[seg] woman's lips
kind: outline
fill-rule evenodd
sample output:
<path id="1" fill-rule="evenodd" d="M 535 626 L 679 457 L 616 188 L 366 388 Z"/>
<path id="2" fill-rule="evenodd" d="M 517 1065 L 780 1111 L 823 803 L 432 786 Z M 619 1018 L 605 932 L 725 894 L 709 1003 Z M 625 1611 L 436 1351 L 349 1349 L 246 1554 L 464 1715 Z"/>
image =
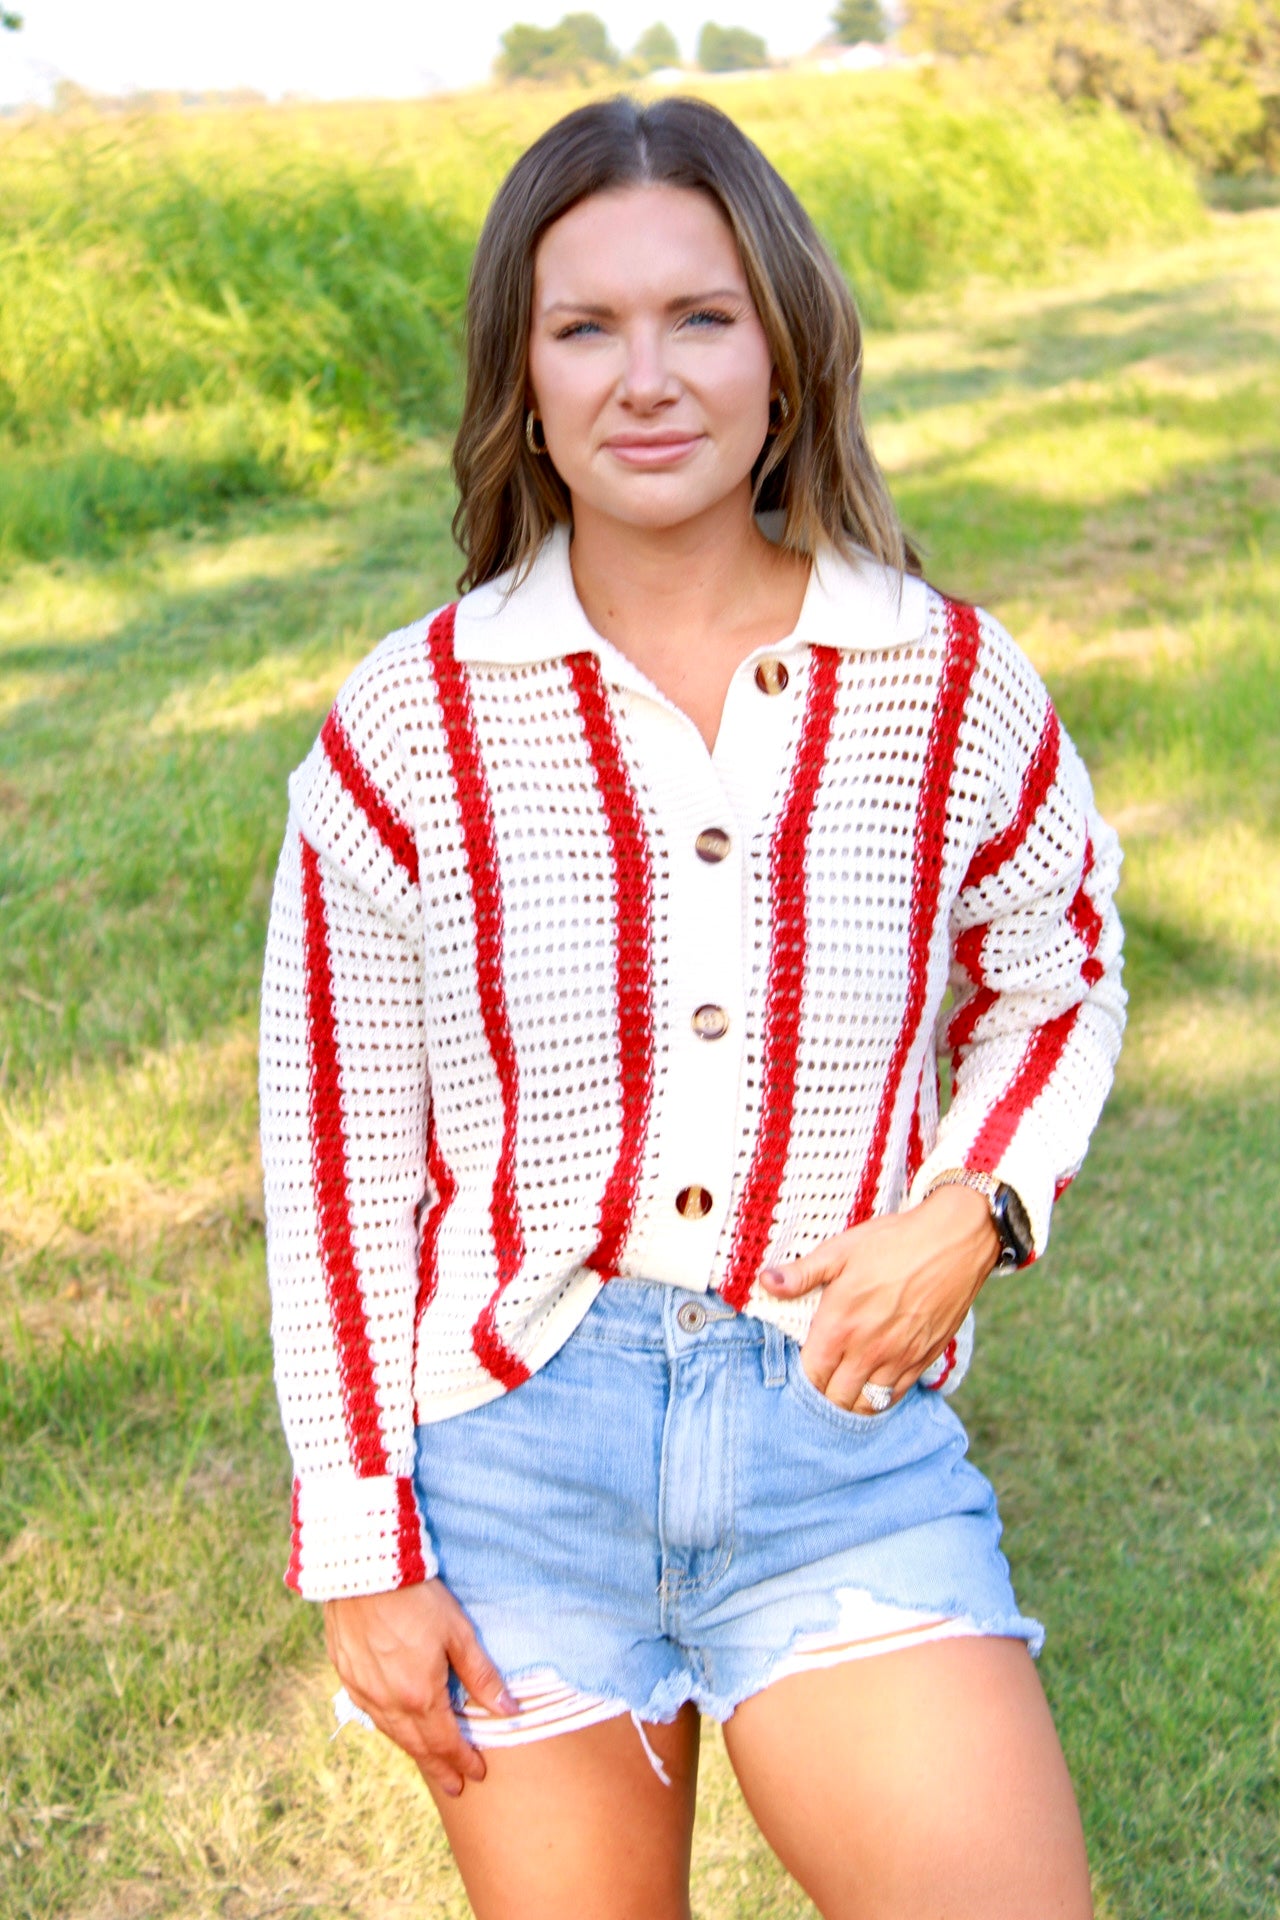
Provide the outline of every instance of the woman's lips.
<path id="1" fill-rule="evenodd" d="M 658 439 L 632 438 L 615 438 L 606 442 L 607 449 L 619 460 L 630 466 L 648 468 L 673 464 L 688 455 L 699 443 L 703 436 L 698 434 Z"/>

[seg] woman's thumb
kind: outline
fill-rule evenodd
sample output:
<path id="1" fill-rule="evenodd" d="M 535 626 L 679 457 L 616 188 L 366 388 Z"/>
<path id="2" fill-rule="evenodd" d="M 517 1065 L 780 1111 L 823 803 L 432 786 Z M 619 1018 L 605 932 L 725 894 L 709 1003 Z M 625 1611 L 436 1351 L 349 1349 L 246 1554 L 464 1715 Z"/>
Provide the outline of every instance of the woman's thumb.
<path id="1" fill-rule="evenodd" d="M 760 1283 L 770 1292 L 782 1297 L 800 1296 L 825 1283 L 830 1277 L 830 1262 L 821 1248 L 797 1260 L 780 1265 L 764 1267 L 759 1274 Z"/>
<path id="2" fill-rule="evenodd" d="M 508 1691 L 499 1672 L 482 1649 L 473 1632 L 468 1629 L 457 1633 L 448 1649 L 451 1664 L 470 1695 L 492 1713 L 508 1715 L 519 1711 L 518 1703 Z"/>

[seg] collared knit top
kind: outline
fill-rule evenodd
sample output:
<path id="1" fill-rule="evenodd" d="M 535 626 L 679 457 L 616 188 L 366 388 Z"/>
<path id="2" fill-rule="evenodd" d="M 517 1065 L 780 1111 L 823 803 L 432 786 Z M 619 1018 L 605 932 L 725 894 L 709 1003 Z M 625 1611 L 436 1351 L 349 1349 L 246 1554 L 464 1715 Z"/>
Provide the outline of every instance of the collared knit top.
<path id="1" fill-rule="evenodd" d="M 290 1583 L 312 1598 L 381 1590 L 430 1576 L 436 1561 L 411 1489 L 416 1430 L 515 1388 L 559 1349 L 612 1275 L 638 1276 L 720 1295 L 803 1340 L 819 1296 L 779 1301 L 756 1285 L 761 1266 L 797 1257 L 851 1224 L 910 1203 L 942 1168 L 983 1168 L 1016 1188 L 1042 1250 L 1055 1197 L 1077 1168 L 1111 1079 L 1123 1020 L 1115 837 L 1095 816 L 1088 778 L 1034 670 L 993 619 L 861 557 L 819 556 L 794 633 L 735 671 L 713 753 L 690 720 L 590 626 L 573 589 L 567 530 L 552 533 L 522 582 L 500 579 L 384 641 L 348 679 L 290 788 L 290 817 L 273 903 L 262 997 L 262 1130 L 277 1383 L 295 1473 Z M 968 1363 L 969 1325 L 929 1374 L 949 1391 Z M 940 1119 L 939 1042 L 954 1065 L 950 1102 Z"/>

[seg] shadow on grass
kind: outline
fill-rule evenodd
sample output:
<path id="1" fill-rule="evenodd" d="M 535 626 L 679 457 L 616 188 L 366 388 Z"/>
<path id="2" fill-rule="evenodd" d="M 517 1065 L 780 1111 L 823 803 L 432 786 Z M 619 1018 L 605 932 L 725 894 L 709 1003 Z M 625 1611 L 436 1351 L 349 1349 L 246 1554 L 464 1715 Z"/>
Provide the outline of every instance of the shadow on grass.
<path id="1" fill-rule="evenodd" d="M 1183 373 L 1234 375 L 1246 365 L 1264 367 L 1274 362 L 1275 331 L 1232 311 L 1232 278 L 1227 274 L 1179 287 L 1148 286 L 1092 295 L 1077 300 L 1050 298 L 1031 319 L 997 312 L 989 322 L 970 318 L 951 365 L 877 372 L 875 339 L 869 347 L 865 402 L 872 425 L 883 419 L 909 419 L 944 408 L 962 406 L 1007 393 L 1017 395 L 1047 392 L 1073 381 L 1116 380 L 1127 372 L 1138 374 L 1150 361 L 1175 359 Z"/>
<path id="2" fill-rule="evenodd" d="M 0 894 L 6 906 L 6 960 L 27 995 L 0 1010 L 0 1083 L 18 1089 L 85 1056 L 124 1060 L 144 1048 L 199 1036 L 253 1009 L 271 878 L 285 822 L 287 772 L 304 756 L 343 673 L 387 630 L 449 598 L 457 562 L 448 539 L 449 498 L 439 472 L 407 475 L 403 468 L 381 474 L 334 538 L 331 560 L 196 590 L 163 591 L 140 577 L 141 611 L 98 640 L 13 644 L 0 651 L 0 694 L 8 677 L 18 688 L 0 723 L 0 803 L 19 828 L 0 844 Z M 326 511 L 253 515 L 250 532 L 329 530 L 340 524 Z M 241 685 L 241 707 L 221 717 L 216 710 Z"/>

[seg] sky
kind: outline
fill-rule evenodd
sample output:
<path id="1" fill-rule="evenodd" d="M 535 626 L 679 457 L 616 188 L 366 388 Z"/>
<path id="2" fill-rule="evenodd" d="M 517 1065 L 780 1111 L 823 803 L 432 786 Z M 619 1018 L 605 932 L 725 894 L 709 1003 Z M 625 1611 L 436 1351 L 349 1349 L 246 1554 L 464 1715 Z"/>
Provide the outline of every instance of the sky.
<path id="1" fill-rule="evenodd" d="M 25 18 L 22 32 L 0 32 L 0 105 L 48 99 L 53 83 L 64 77 L 94 91 L 119 94 L 140 90 L 221 90 L 250 86 L 274 98 L 294 92 L 324 98 L 400 96 L 479 84 L 488 77 L 502 31 L 516 19 L 549 26 L 569 10 L 592 10 L 604 19 L 615 44 L 625 52 L 656 18 L 670 26 L 689 60 L 703 21 L 746 26 L 764 37 L 772 55 L 804 53 L 827 33 L 831 0 L 641 0 L 429 0 L 212 0 L 7 0 Z"/>

